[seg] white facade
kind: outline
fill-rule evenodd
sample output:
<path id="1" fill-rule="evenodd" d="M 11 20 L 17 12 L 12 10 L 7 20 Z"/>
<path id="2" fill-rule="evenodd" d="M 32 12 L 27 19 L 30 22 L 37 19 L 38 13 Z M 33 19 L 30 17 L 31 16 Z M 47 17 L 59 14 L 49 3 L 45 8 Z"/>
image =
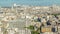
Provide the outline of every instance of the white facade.
<path id="1" fill-rule="evenodd" d="M 52 32 L 44 32 L 46 33 L 42 33 L 45 34 L 55 34 Z"/>
<path id="2" fill-rule="evenodd" d="M 30 30 L 19 30 L 19 34 L 31 34 Z"/>

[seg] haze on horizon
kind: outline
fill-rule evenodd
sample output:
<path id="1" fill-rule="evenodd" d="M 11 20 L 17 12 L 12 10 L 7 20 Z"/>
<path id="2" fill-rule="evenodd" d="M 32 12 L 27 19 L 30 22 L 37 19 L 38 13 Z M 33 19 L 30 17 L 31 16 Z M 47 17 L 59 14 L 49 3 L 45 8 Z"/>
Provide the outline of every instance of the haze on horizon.
<path id="1" fill-rule="evenodd" d="M 15 3 L 21 5 L 28 5 L 39 6 L 46 6 L 56 4 L 56 5 L 60 5 L 60 0 L 0 0 L 0 6 L 11 6 Z"/>

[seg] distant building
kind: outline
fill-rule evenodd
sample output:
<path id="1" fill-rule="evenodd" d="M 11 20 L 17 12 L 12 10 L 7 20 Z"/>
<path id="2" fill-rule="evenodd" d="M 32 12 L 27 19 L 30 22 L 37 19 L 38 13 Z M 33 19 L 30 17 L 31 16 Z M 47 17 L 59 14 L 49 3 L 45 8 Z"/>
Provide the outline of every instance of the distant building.
<path id="1" fill-rule="evenodd" d="M 51 27 L 41 27 L 41 32 L 44 32 L 42 33 L 47 32 L 52 32 L 51 29 Z"/>

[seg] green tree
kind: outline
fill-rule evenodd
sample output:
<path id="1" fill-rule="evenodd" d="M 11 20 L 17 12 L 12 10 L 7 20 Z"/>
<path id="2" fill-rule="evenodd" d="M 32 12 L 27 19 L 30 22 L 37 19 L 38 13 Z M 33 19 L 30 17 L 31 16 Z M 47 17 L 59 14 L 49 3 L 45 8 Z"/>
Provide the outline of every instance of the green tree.
<path id="1" fill-rule="evenodd" d="M 36 32 L 35 29 L 33 25 L 28 26 L 30 27 L 24 27 L 31 30 L 31 34 L 40 34 L 40 28 L 37 28 Z"/>

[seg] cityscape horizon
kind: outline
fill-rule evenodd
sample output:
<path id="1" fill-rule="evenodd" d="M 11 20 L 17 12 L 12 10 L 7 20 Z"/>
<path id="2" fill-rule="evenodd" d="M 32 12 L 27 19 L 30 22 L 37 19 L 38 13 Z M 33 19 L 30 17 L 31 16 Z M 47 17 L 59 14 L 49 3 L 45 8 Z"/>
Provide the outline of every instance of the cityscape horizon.
<path id="1" fill-rule="evenodd" d="M 0 34 L 60 34 L 60 0 L 0 0 Z"/>

